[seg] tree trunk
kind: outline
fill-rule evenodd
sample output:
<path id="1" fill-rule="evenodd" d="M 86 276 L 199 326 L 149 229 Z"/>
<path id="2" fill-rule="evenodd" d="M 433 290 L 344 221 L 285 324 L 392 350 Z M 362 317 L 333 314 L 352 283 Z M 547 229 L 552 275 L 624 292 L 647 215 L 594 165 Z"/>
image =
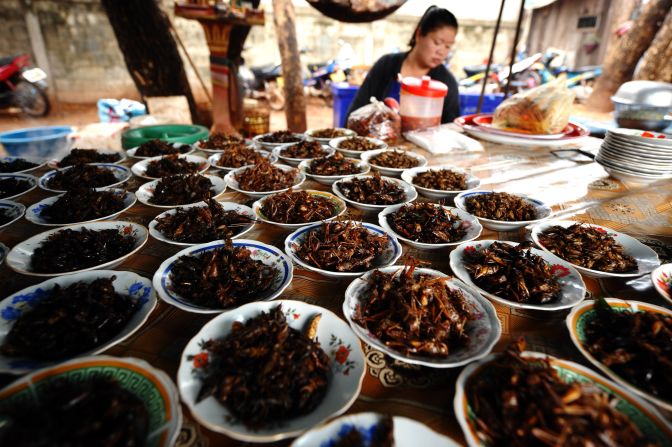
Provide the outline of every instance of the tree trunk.
<path id="1" fill-rule="evenodd" d="M 127 68 L 142 97 L 183 95 L 187 98 L 193 122 L 199 122 L 198 111 L 176 43 L 170 31 L 168 18 L 161 9 L 158 0 L 136 0 L 132 1 L 102 0 L 102 4 L 116 36 L 119 47 L 124 56 Z"/>
<path id="2" fill-rule="evenodd" d="M 672 13 L 668 13 L 664 22 L 650 46 L 645 53 L 639 68 L 634 79 L 649 80 L 658 80 L 668 82 L 672 82 L 669 77 L 666 79 L 662 78 L 663 71 L 667 68 L 668 74 L 672 69 L 672 63 L 669 52 L 672 51 Z"/>
<path id="3" fill-rule="evenodd" d="M 286 100 L 285 111 L 288 131 L 303 133 L 307 128 L 306 117 L 306 102 L 303 90 L 303 84 L 302 73 L 295 27 L 295 11 L 291 0 L 273 0 L 274 21 L 278 38 L 278 43 L 282 61 L 282 68 L 284 83 L 284 92 Z"/>
<path id="4" fill-rule="evenodd" d="M 672 5 L 672 0 L 651 0 L 645 4 L 631 29 L 626 33 L 606 56 L 603 65 L 603 70 L 587 103 L 588 108 L 600 111 L 608 111 L 613 109 L 610 98 L 623 83 L 631 79 L 637 63 L 651 43 Z"/>

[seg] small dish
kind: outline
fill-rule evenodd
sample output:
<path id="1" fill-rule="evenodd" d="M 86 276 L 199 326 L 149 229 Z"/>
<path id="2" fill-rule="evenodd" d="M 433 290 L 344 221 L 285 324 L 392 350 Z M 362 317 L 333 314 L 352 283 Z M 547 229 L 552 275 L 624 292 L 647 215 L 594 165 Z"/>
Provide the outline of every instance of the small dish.
<path id="1" fill-rule="evenodd" d="M 157 186 L 161 179 L 156 179 L 140 186 L 136 192 L 138 201 L 139 201 L 145 205 L 158 208 L 173 208 L 177 206 L 181 206 L 188 205 L 200 202 L 201 200 L 186 204 L 173 204 L 161 205 L 155 204 L 150 201 L 153 197 Z M 222 178 L 212 175 L 202 175 L 209 179 L 212 185 L 211 189 L 212 193 L 212 198 L 215 198 L 226 191 L 226 183 Z"/>
<path id="2" fill-rule="evenodd" d="M 14 246 L 7 257 L 7 266 L 18 273 L 31 276 L 48 277 L 73 274 L 93 270 L 114 268 L 139 251 L 146 244 L 148 237 L 148 231 L 146 227 L 132 222 L 120 221 L 100 221 L 54 229 L 38 234 Z M 132 236 L 135 242 L 131 251 L 120 257 L 101 264 L 73 271 L 40 273 L 33 270 L 31 260 L 36 248 L 40 247 L 52 235 L 65 229 L 76 231 L 89 230 L 93 231 L 108 230 L 116 230 L 124 236 Z"/>
<path id="3" fill-rule="evenodd" d="M 576 307 L 572 311 L 566 318 L 566 324 L 572 341 L 576 347 L 584 357 L 611 379 L 624 387 L 633 393 L 651 402 L 658 407 L 668 412 L 672 412 L 672 402 L 665 401 L 638 387 L 623 378 L 592 355 L 586 347 L 585 327 L 587 323 L 593 316 L 595 312 L 595 300 L 587 301 Z M 672 317 L 672 311 L 662 307 L 636 301 L 629 301 L 613 298 L 606 298 L 605 300 L 610 307 L 626 312 L 648 312 L 664 315 L 668 317 Z M 622 355 L 627 355 L 627 352 Z"/>
<path id="4" fill-rule="evenodd" d="M 109 215 L 85 221 L 78 222 L 58 223 L 52 223 L 41 215 L 44 209 L 54 204 L 60 197 L 60 195 L 46 198 L 41 201 L 34 204 L 27 208 L 25 215 L 26 220 L 38 225 L 49 226 L 60 226 L 80 224 L 105 220 L 114 218 L 118 216 L 129 209 L 135 204 L 137 199 L 135 194 L 121 189 L 113 189 L 108 189 L 116 195 L 123 198 L 124 205 L 122 209 Z M 106 188 L 101 188 L 101 190 L 109 190 Z"/>
<path id="5" fill-rule="evenodd" d="M 218 163 L 222 156 L 222 152 L 218 152 L 210 156 L 208 159 L 211 168 L 222 171 L 227 172 L 238 169 L 234 167 L 230 167 L 220 166 Z M 276 156 L 266 151 L 259 149 L 252 149 L 256 152 L 263 157 L 267 158 L 271 164 L 275 164 L 278 160 Z"/>
<path id="6" fill-rule="evenodd" d="M 0 182 L 4 181 L 2 180 L 14 179 L 18 181 L 25 181 L 29 184 L 27 189 L 16 194 L 8 195 L 4 197 L 0 196 L 0 199 L 7 200 L 17 198 L 33 190 L 37 187 L 38 183 L 38 179 L 32 175 L 28 174 L 20 173 L 14 173 L 10 174 L 0 174 Z M 0 188 L 0 194 L 2 194 L 2 190 Z"/>
<path id="7" fill-rule="evenodd" d="M 335 154 L 335 149 L 325 145 L 322 146 L 323 153 L 317 157 L 303 158 L 294 158 L 281 155 L 285 149 L 298 143 L 288 143 L 274 148 L 272 153 L 278 158 L 281 162 L 294 167 L 298 166 L 303 160 L 311 160 L 317 158 L 329 156 Z"/>
<path id="8" fill-rule="evenodd" d="M 148 413 L 148 436 L 144 445 L 148 447 L 170 447 L 174 445 L 179 435 L 182 424 L 182 415 L 177 388 L 167 374 L 141 359 L 127 357 L 97 356 L 83 357 L 33 372 L 18 379 L 0 390 L 0 403 L 12 401 L 22 401 L 36 398 L 49 382 L 65 379 L 72 382 L 82 382 L 104 376 L 114 379 L 125 389 L 129 391 L 142 401 Z"/>
<path id="9" fill-rule="evenodd" d="M 219 308 L 215 309 L 199 306 L 183 298 L 173 290 L 172 282 L 170 275 L 177 260 L 182 256 L 197 256 L 206 252 L 225 246 L 225 241 L 219 240 L 186 248 L 167 259 L 160 265 L 153 277 L 153 284 L 160 298 L 167 303 L 186 311 L 204 314 L 213 314 L 225 312 L 230 309 Z M 293 275 L 293 267 L 289 258 L 276 247 L 253 240 L 237 239 L 233 241 L 233 247 L 243 247 L 251 250 L 251 259 L 261 261 L 266 265 L 273 266 L 276 270 L 276 275 L 270 289 L 258 297 L 259 300 L 269 301 L 278 297 L 290 285 Z"/>
<path id="10" fill-rule="evenodd" d="M 90 149 L 96 151 L 97 153 L 107 155 L 118 155 L 119 159 L 115 161 L 107 162 L 103 163 L 116 164 L 120 164 L 127 159 L 127 154 L 123 151 L 110 150 L 94 149 Z M 52 159 L 47 162 L 47 166 L 52 169 L 58 169 L 68 167 L 66 166 L 61 166 L 60 164 L 64 157 L 61 159 Z M 101 163 L 100 162 L 88 163 L 91 164 Z"/>
<path id="11" fill-rule="evenodd" d="M 322 184 L 327 185 L 332 185 L 339 180 L 357 175 L 362 175 L 366 174 L 370 171 L 371 167 L 367 164 L 358 159 L 352 158 L 347 158 L 345 159 L 355 162 L 359 168 L 360 172 L 355 174 L 337 175 L 332 176 L 312 174 L 309 172 L 311 160 L 304 160 L 299 163 L 299 169 L 305 176 Z"/>
<path id="12" fill-rule="evenodd" d="M 25 169 L 12 172 L 13 174 L 28 173 L 36 170 L 42 167 L 46 164 L 46 161 L 42 158 L 26 156 L 4 156 L 0 158 L 0 164 L 4 163 L 8 163 L 12 162 L 16 160 L 23 160 L 27 162 L 35 164 L 37 166 L 30 167 Z M 10 173 L 9 171 L 5 173 Z"/>
<path id="13" fill-rule="evenodd" d="M 164 233 L 160 232 L 157 228 L 158 220 L 168 215 L 175 215 L 178 209 L 186 209 L 196 207 L 208 207 L 204 202 L 199 202 L 194 204 L 182 206 L 178 208 L 169 210 L 162 213 L 155 217 L 149 224 L 149 234 L 156 239 L 162 242 L 183 247 L 199 245 L 200 243 L 179 242 L 168 238 Z M 234 239 L 239 238 L 250 231 L 253 227 L 255 223 L 255 216 L 254 212 L 251 208 L 241 204 L 229 202 L 217 202 L 222 206 L 225 211 L 235 211 L 240 214 L 247 216 L 251 219 L 249 225 L 244 226 L 242 230 L 231 238 Z"/>
<path id="14" fill-rule="evenodd" d="M 371 176 L 361 175 L 355 175 L 336 181 L 332 186 L 332 191 L 339 197 L 349 204 L 362 211 L 367 212 L 379 212 L 392 205 L 388 204 L 384 205 L 369 204 L 355 201 L 348 198 L 345 195 L 342 191 L 341 186 L 344 183 L 352 181 L 352 179 L 362 179 L 371 178 Z M 404 197 L 401 202 L 393 205 L 403 204 L 414 201 L 417 198 L 418 194 L 414 187 L 410 184 L 401 180 L 389 177 L 382 176 L 381 179 L 394 183 L 402 188 L 404 192 Z"/>
<path id="15" fill-rule="evenodd" d="M 318 223 L 301 227 L 286 237 L 284 246 L 285 252 L 291 259 L 295 263 L 302 268 L 319 273 L 325 277 L 334 278 L 355 278 L 363 275 L 366 271 L 354 272 L 342 272 L 326 270 L 318 268 L 309 264 L 300 258 L 296 253 L 297 247 L 303 243 L 310 232 L 320 230 L 322 223 Z M 374 263 L 369 270 L 386 267 L 393 264 L 398 260 L 402 253 L 402 248 L 395 236 L 389 233 L 379 226 L 367 223 L 351 221 L 342 221 L 343 224 L 351 223 L 360 224 L 369 232 L 381 236 L 388 236 L 388 243 L 386 248 L 376 259 Z"/>
<path id="16" fill-rule="evenodd" d="M 267 151 L 272 152 L 274 148 L 286 144 L 299 142 L 305 140 L 306 138 L 304 134 L 294 133 L 292 135 L 295 141 L 277 142 L 267 142 L 263 140 L 276 132 L 272 132 L 270 133 L 264 134 L 253 137 L 253 142 L 258 146 Z"/>
<path id="17" fill-rule="evenodd" d="M 95 163 L 90 165 L 106 169 L 112 173 L 116 179 L 116 182 L 100 187 L 110 188 L 124 184 L 131 176 L 131 171 L 127 167 L 115 164 L 107 163 Z M 75 166 L 69 166 L 64 168 L 50 171 L 43 175 L 38 181 L 40 188 L 51 192 L 62 193 L 67 191 L 65 190 L 54 189 L 48 186 L 49 181 L 60 172 L 65 172 L 73 168 Z"/>
<path id="18" fill-rule="evenodd" d="M 137 176 L 146 179 L 156 179 L 160 177 L 152 177 L 146 174 L 147 170 L 150 163 L 160 160 L 165 157 L 171 157 L 169 156 L 159 156 L 141 160 L 135 163 L 131 168 L 132 173 Z M 202 157 L 191 155 L 181 155 L 177 157 L 189 163 L 194 163 L 198 164 L 198 170 L 194 172 L 186 172 L 172 175 L 203 173 L 209 169 L 210 165 L 209 161 Z"/>
<path id="19" fill-rule="evenodd" d="M 652 282 L 655 288 L 662 297 L 670 303 L 672 303 L 672 264 L 663 264 L 656 268 L 651 274 Z"/>
<path id="20" fill-rule="evenodd" d="M 228 149 L 223 149 L 208 147 L 206 145 L 208 139 L 204 139 L 197 142 L 193 144 L 194 149 L 207 153 L 214 154 L 223 152 Z M 243 140 L 241 141 L 231 141 L 227 144 L 242 144 L 248 146 L 253 146 L 252 140 Z"/>
<path id="21" fill-rule="evenodd" d="M 302 227 L 316 222 L 333 220 L 345 213 L 347 209 L 346 203 L 336 196 L 328 192 L 313 190 L 303 190 L 307 193 L 313 196 L 321 197 L 327 199 L 334 206 L 334 212 L 332 216 L 327 219 L 301 223 L 282 223 L 271 220 L 263 213 L 262 208 L 265 202 L 276 194 L 263 197 L 255 202 L 252 207 L 257 217 L 263 222 L 283 228 L 294 229 Z"/>
<path id="22" fill-rule="evenodd" d="M 274 167 L 286 172 L 291 171 L 296 171 L 296 174 L 294 182 L 291 186 L 277 190 L 269 191 L 249 191 L 241 189 L 238 181 L 236 178 L 237 175 L 253 167 L 255 165 L 248 165 L 231 171 L 225 175 L 224 179 L 228 187 L 235 191 L 246 195 L 249 197 L 257 199 L 272 194 L 289 190 L 289 189 L 298 187 L 304 182 L 306 178 L 304 174 L 293 167 L 280 164 L 275 164 Z"/>
<path id="23" fill-rule="evenodd" d="M 562 227 L 567 228 L 574 224 L 581 223 L 576 221 L 555 220 L 539 223 L 532 228 L 531 235 L 533 241 L 538 247 L 555 258 L 571 265 L 580 272 L 588 276 L 598 278 L 630 278 L 642 276 L 651 272 L 660 265 L 660 261 L 656 252 L 636 239 L 623 233 L 618 233 L 610 228 L 592 224 L 583 224 L 597 229 L 606 233 L 613 237 L 616 242 L 623 247 L 625 254 L 631 256 L 636 260 L 638 268 L 635 272 L 619 273 L 605 272 L 586 268 L 569 262 L 564 260 L 547 249 L 541 243 L 539 239 L 539 235 L 549 228 L 558 225 Z"/>
<path id="24" fill-rule="evenodd" d="M 132 272 L 112 270 L 92 270 L 69 275 L 55 277 L 38 284 L 33 285 L 11 295 L 0 302 L 0 345 L 4 343 L 6 336 L 22 313 L 33 308 L 46 296 L 45 291 L 50 290 L 57 285 L 65 287 L 78 282 L 85 282 L 89 283 L 99 278 L 106 278 L 117 277 L 113 282 L 115 291 L 139 301 L 140 305 L 126 326 L 113 338 L 86 352 L 81 353 L 75 357 L 98 354 L 118 344 L 132 335 L 144 324 L 157 304 L 157 300 L 150 280 Z M 12 374 L 23 374 L 65 360 L 53 361 L 43 361 L 35 359 L 8 356 L 0 354 L 0 372 Z"/>
<path id="25" fill-rule="evenodd" d="M 540 222 L 550 216 L 552 212 L 551 208 L 539 200 L 530 198 L 522 194 L 510 194 L 518 197 L 534 207 L 537 218 L 533 220 L 525 221 L 507 221 L 491 219 L 475 216 L 481 223 L 486 228 L 496 231 L 514 231 L 528 225 Z M 466 206 L 466 202 L 467 198 L 486 194 L 492 194 L 494 191 L 466 191 L 455 195 L 454 202 L 457 207 L 467 212 L 469 212 Z"/>
<path id="26" fill-rule="evenodd" d="M 480 240 L 461 244 L 450 253 L 450 267 L 454 274 L 460 279 L 486 297 L 502 305 L 513 308 L 530 310 L 553 311 L 568 309 L 581 303 L 585 297 L 586 287 L 580 275 L 572 265 L 553 256 L 546 252 L 534 248 L 530 249 L 534 255 L 540 256 L 546 263 L 551 265 L 552 272 L 556 277 L 561 288 L 561 297 L 554 302 L 546 304 L 532 304 L 520 303 L 492 294 L 481 288 L 473 282 L 471 275 L 465 266 L 465 257 L 467 253 L 486 249 L 496 241 L 517 247 L 518 243 L 506 241 Z"/>
<path id="27" fill-rule="evenodd" d="M 407 204 L 400 204 L 387 207 L 378 214 L 378 221 L 380 226 L 395 236 L 400 240 L 417 249 L 430 250 L 435 250 L 447 248 L 476 239 L 480 236 L 483 228 L 476 218 L 470 214 L 460 209 L 437 204 L 432 204 L 436 207 L 441 207 L 451 212 L 462 221 L 460 225 L 467 231 L 463 238 L 457 241 L 448 243 L 440 243 L 434 244 L 415 241 L 402 236 L 396 232 L 388 222 L 388 216 L 396 212 Z"/>
<path id="28" fill-rule="evenodd" d="M 334 138 L 343 137 L 348 137 L 357 136 L 356 132 L 350 129 L 342 128 L 317 128 L 308 130 L 303 134 L 310 140 L 314 140 L 326 145 Z M 314 136 L 316 132 L 328 130 L 337 132 L 339 134 L 337 136 L 327 137 L 318 137 Z"/>
<path id="29" fill-rule="evenodd" d="M 380 172 L 382 176 L 400 177 L 403 172 L 409 168 L 394 168 L 377 165 L 375 158 L 379 155 L 388 152 L 393 152 L 403 154 L 415 159 L 418 163 L 414 168 L 427 166 L 427 159 L 423 156 L 414 152 L 397 149 L 387 147 L 389 148 L 369 151 L 362 153 L 361 158 L 362 161 L 368 164 L 374 169 Z"/>
<path id="30" fill-rule="evenodd" d="M 0 244 L 0 265 L 2 265 L 3 264 L 6 257 L 10 250 L 7 246 L 1 243 Z"/>
<path id="31" fill-rule="evenodd" d="M 5 223 L 0 225 L 0 230 L 7 227 L 21 218 L 25 214 L 26 208 L 23 204 L 15 202 L 8 200 L 0 200 L 0 211 L 7 213 L 10 220 Z"/>
<path id="32" fill-rule="evenodd" d="M 471 287 L 456 279 L 449 279 L 446 283 L 450 289 L 461 291 L 475 316 L 464 326 L 469 338 L 465 345 L 452 350 L 446 358 L 407 355 L 389 347 L 374 336 L 371 332 L 354 321 L 357 310 L 367 298 L 368 281 L 373 272 L 369 271 L 361 277 L 353 280 L 346 290 L 343 305 L 343 312 L 350 326 L 361 340 L 367 344 L 402 362 L 434 368 L 454 368 L 462 366 L 488 355 L 501 336 L 501 326 L 494 306 L 487 300 L 482 297 Z M 440 278 L 449 276 L 434 269 L 422 268 L 416 268 L 412 271 L 414 276 L 422 274 Z M 404 266 L 390 266 L 376 269 L 384 273 L 391 273 L 403 271 Z"/>
<path id="33" fill-rule="evenodd" d="M 364 355 L 357 338 L 348 325 L 335 314 L 327 309 L 299 301 L 279 300 L 274 302 L 253 302 L 225 312 L 206 323 L 196 336 L 189 341 L 182 354 L 177 376 L 178 385 L 182 399 L 198 422 L 208 429 L 224 434 L 239 441 L 262 443 L 271 442 L 294 437 L 332 417 L 342 414 L 353 404 L 359 394 L 365 374 L 366 366 Z M 321 314 L 316 336 L 325 351 L 332 360 L 328 388 L 323 399 L 312 412 L 286 420 L 258 430 L 251 430 L 241 423 L 231 421 L 229 409 L 211 396 L 200 402 L 196 401 L 202 383 L 195 373 L 193 357 L 203 352 L 202 344 L 204 340 L 224 338 L 229 334 L 234 323 L 246 321 L 257 316 L 262 312 L 269 312 L 280 304 L 290 327 L 302 331 L 309 320 L 316 314 Z"/>
<path id="34" fill-rule="evenodd" d="M 413 185 L 420 194 L 433 200 L 452 199 L 459 193 L 476 189 L 480 186 L 481 182 L 479 178 L 464 169 L 450 165 L 436 165 L 434 166 L 427 166 L 411 168 L 403 171 L 401 175 L 401 179 Z M 467 188 L 464 190 L 442 190 L 423 187 L 414 183 L 413 179 L 419 174 L 431 171 L 439 171 L 442 170 L 447 170 L 466 175 L 466 180 Z"/>
<path id="35" fill-rule="evenodd" d="M 362 154 L 367 151 L 352 150 L 339 147 L 342 142 L 353 137 L 340 137 L 329 140 L 329 146 L 333 148 L 337 151 L 342 153 L 345 157 L 360 158 Z M 386 149 L 388 146 L 384 141 L 377 139 L 366 137 L 357 137 L 359 138 L 363 138 L 376 145 L 376 148 L 371 150 L 380 149 L 378 150 Z"/>
<path id="36" fill-rule="evenodd" d="M 181 155 L 185 155 L 193 153 L 196 149 L 195 145 L 192 145 L 180 143 L 167 143 L 178 149 Z M 154 156 L 137 156 L 136 154 L 138 147 L 134 147 L 126 151 L 126 155 L 131 158 L 142 159 L 152 158 Z"/>

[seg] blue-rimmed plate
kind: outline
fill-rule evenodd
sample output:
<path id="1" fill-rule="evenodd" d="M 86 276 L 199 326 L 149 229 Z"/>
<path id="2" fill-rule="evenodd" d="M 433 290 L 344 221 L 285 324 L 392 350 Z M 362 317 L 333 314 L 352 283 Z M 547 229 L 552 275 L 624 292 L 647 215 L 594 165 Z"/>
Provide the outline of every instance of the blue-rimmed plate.
<path id="1" fill-rule="evenodd" d="M 28 182 L 27 188 L 19 193 L 13 194 L 9 193 L 5 196 L 3 196 L 4 192 L 2 187 L 0 185 L 0 199 L 6 200 L 16 198 L 31 191 L 37 187 L 38 180 L 35 176 L 28 174 L 12 173 L 14 174 L 0 174 L 0 184 L 5 180 L 12 179 L 19 181 L 23 181 Z"/>
<path id="2" fill-rule="evenodd" d="M 331 278 L 355 278 L 364 274 L 366 271 L 352 272 L 341 272 L 321 269 L 309 264 L 297 255 L 297 250 L 303 243 L 311 232 L 321 232 L 323 225 L 336 224 L 332 222 L 330 223 L 318 223 L 302 227 L 290 234 L 285 240 L 285 251 L 290 258 L 294 262 L 304 269 L 310 270 Z M 396 237 L 380 227 L 376 225 L 354 221 L 339 221 L 338 224 L 349 225 L 361 225 L 369 232 L 379 236 L 387 236 L 388 242 L 386 247 L 383 252 L 374 259 L 371 266 L 368 270 L 390 266 L 398 260 L 402 253 L 402 248 Z"/>
<path id="3" fill-rule="evenodd" d="M 187 300 L 174 291 L 171 276 L 172 270 L 177 260 L 183 256 L 203 256 L 205 253 L 225 246 L 225 241 L 219 240 L 186 248 L 166 260 L 160 265 L 153 278 L 153 284 L 160 298 L 166 302 L 179 308 L 190 312 L 208 314 L 220 313 L 226 310 L 222 308 L 209 308 L 198 305 Z M 293 267 L 291 262 L 282 251 L 273 246 L 253 240 L 238 239 L 232 241 L 233 247 L 241 247 L 249 249 L 251 259 L 260 261 L 274 268 L 276 272 L 272 285 L 268 290 L 257 297 L 258 301 L 269 301 L 278 297 L 291 282 L 293 275 Z"/>
<path id="4" fill-rule="evenodd" d="M 102 216 L 98 218 L 80 222 L 54 223 L 46 219 L 42 214 L 45 209 L 51 206 L 63 195 L 49 197 L 28 207 L 25 214 L 26 219 L 34 224 L 46 226 L 62 226 L 74 224 L 80 224 L 110 219 L 116 217 L 133 206 L 137 200 L 135 194 L 121 189 L 108 189 L 116 195 L 123 199 L 123 208 L 107 216 Z M 107 188 L 97 189 L 101 191 L 107 190 Z"/>
<path id="5" fill-rule="evenodd" d="M 25 213 L 26 207 L 22 204 L 15 202 L 7 200 L 0 200 L 0 212 L 6 213 L 7 217 L 9 220 L 3 224 L 0 224 L 0 229 L 4 228 L 10 225 L 14 222 L 21 218 Z"/>
<path id="6" fill-rule="evenodd" d="M 108 185 L 100 186 L 108 188 L 120 185 L 126 182 L 131 176 L 131 172 L 127 167 L 110 163 L 95 163 L 89 165 L 99 167 L 109 171 L 113 174 L 116 180 L 115 182 Z M 75 167 L 76 166 L 69 166 L 61 169 L 49 171 L 41 177 L 38 182 L 40 187 L 41 188 L 47 191 L 59 193 L 66 192 L 66 190 L 55 189 L 48 186 L 48 183 L 58 174 L 62 172 L 66 172 Z"/>
<path id="7" fill-rule="evenodd" d="M 10 250 L 9 249 L 7 246 L 1 243 L 0 244 L 0 264 L 1 266 Z"/>
<path id="8" fill-rule="evenodd" d="M 332 312 L 324 308 L 299 301 L 287 300 L 279 300 L 271 302 L 253 302 L 223 313 L 204 325 L 197 335 L 189 341 L 182 354 L 177 377 L 178 385 L 182 399 L 198 422 L 209 429 L 226 435 L 237 440 L 248 442 L 272 442 L 296 436 L 332 417 L 342 414 L 353 404 L 360 392 L 366 369 L 365 358 L 358 339 L 345 322 Z M 231 412 L 212 395 L 200 402 L 196 402 L 202 383 L 195 373 L 201 363 L 195 362 L 193 357 L 203 353 L 202 343 L 207 340 L 224 338 L 230 333 L 232 325 L 236 322 L 244 322 L 259 315 L 262 311 L 267 313 L 279 305 L 286 316 L 288 325 L 292 328 L 303 332 L 309 321 L 317 314 L 322 314 L 317 327 L 316 337 L 325 353 L 331 358 L 331 372 L 326 393 L 324 397 L 314 410 L 307 414 L 295 417 L 276 423 L 272 421 L 265 427 L 255 430 L 249 429 L 244 424 L 230 420 Z"/>
<path id="9" fill-rule="evenodd" d="M 106 278 L 117 277 L 113 282 L 114 290 L 121 295 L 127 295 L 134 299 L 139 300 L 140 306 L 125 327 L 112 339 L 102 343 L 90 351 L 80 353 L 77 357 L 97 354 L 119 343 L 129 337 L 143 325 L 156 305 L 157 300 L 150 280 L 132 272 L 105 270 L 96 270 L 57 277 L 29 287 L 11 295 L 0 302 L 0 345 L 4 343 L 5 338 L 19 317 L 25 312 L 37 306 L 42 300 L 48 296 L 46 292 L 56 285 L 63 287 L 79 282 L 85 282 L 89 283 L 99 278 Z M 53 364 L 60 361 L 43 361 L 35 359 L 14 357 L 0 355 L 0 373 L 21 374 Z"/>
<path id="10" fill-rule="evenodd" d="M 514 193 L 508 193 L 521 199 L 533 207 L 535 210 L 536 219 L 525 221 L 510 221 L 498 220 L 481 217 L 475 215 L 484 227 L 496 231 L 513 231 L 531 224 L 535 224 L 551 216 L 552 210 L 550 207 L 539 200 L 528 197 L 526 195 Z M 466 205 L 466 199 L 482 195 L 486 195 L 494 193 L 494 191 L 467 191 L 459 194 L 454 198 L 454 202 L 457 207 L 467 212 L 470 212 Z"/>
<path id="11" fill-rule="evenodd" d="M 26 173 L 31 172 L 40 168 L 46 164 L 46 162 L 43 158 L 24 156 L 5 156 L 0 158 L 0 164 L 5 163 L 10 163 L 17 160 L 23 160 L 30 163 L 34 164 L 36 166 L 31 167 L 21 170 L 10 172 L 13 173 Z M 10 173 L 9 171 L 5 173 Z"/>

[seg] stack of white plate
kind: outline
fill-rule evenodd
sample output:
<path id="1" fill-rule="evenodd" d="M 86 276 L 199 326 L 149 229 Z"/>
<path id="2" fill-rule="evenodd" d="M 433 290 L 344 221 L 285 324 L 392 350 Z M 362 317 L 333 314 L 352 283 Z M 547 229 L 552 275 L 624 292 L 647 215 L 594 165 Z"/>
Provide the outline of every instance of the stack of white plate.
<path id="1" fill-rule="evenodd" d="M 651 182 L 672 177 L 672 137 L 661 133 L 619 128 L 608 132 L 595 160 L 612 176 L 620 180 L 641 182 Z"/>

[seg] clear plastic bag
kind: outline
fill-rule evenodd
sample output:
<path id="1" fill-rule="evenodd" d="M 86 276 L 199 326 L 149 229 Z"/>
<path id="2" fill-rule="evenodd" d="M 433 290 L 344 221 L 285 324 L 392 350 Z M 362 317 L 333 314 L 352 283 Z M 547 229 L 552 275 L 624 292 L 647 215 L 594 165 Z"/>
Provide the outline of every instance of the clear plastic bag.
<path id="1" fill-rule="evenodd" d="M 397 142 L 401 137 L 401 120 L 398 113 L 380 101 L 372 97 L 371 103 L 361 107 L 352 112 L 349 117 L 347 123 L 348 128 L 355 131 L 358 135 L 375 138 L 382 140 L 389 144 Z"/>
<path id="2" fill-rule="evenodd" d="M 568 123 L 575 94 L 573 90 L 566 87 L 566 78 L 562 77 L 556 80 L 530 90 L 516 94 L 502 102 L 497 108 L 492 123 L 493 127 L 509 130 L 534 134 L 557 134 L 562 133 Z"/>

